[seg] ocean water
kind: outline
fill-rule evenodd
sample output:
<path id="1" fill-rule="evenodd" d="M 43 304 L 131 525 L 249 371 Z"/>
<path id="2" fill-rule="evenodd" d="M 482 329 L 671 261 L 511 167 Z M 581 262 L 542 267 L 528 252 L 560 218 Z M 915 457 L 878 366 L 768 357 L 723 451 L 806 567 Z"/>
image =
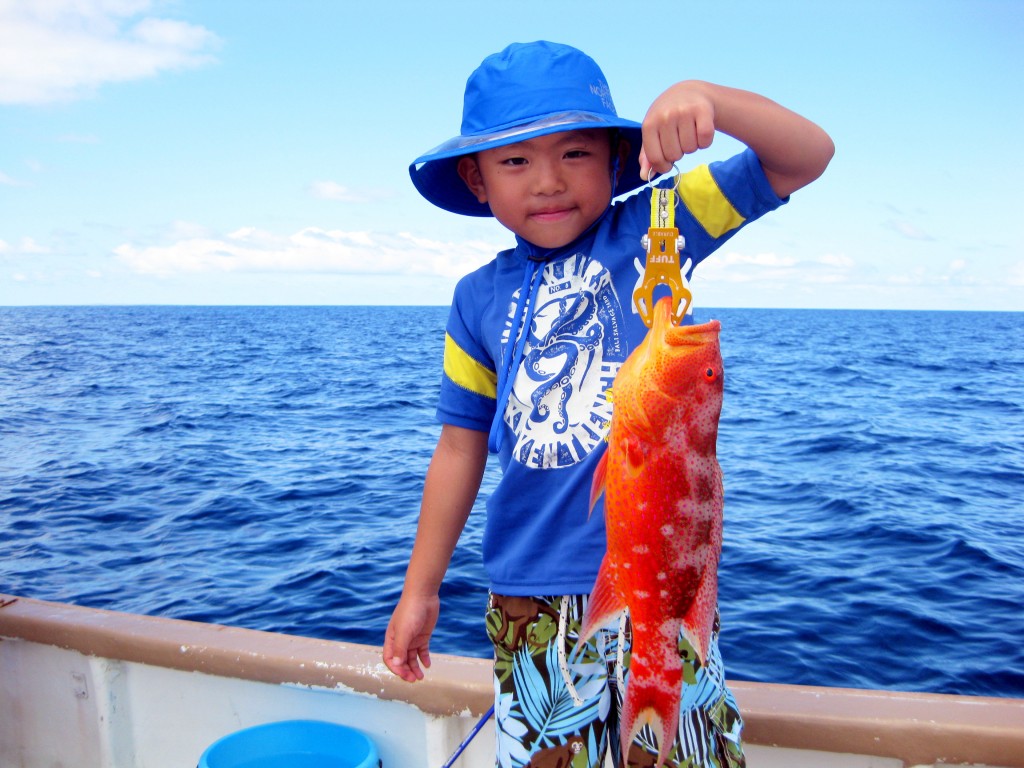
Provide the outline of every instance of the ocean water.
<path id="1" fill-rule="evenodd" d="M 422 481 L 439 429 L 434 417 L 446 308 L 280 307 L 68 307 L 0 309 L 0 592 L 89 606 L 379 645 L 400 587 L 416 524 Z M 789 683 L 1024 697 L 1024 313 L 888 312 L 723 309 L 698 312 L 722 320 L 727 385 L 718 449 L 726 481 L 726 528 L 720 579 L 723 654 L 731 678 Z M 433 651 L 489 656 L 482 621 L 486 587 L 479 556 L 482 509 L 478 503 L 449 571 Z M 482 494 L 494 486 L 497 469 L 489 466 Z"/>

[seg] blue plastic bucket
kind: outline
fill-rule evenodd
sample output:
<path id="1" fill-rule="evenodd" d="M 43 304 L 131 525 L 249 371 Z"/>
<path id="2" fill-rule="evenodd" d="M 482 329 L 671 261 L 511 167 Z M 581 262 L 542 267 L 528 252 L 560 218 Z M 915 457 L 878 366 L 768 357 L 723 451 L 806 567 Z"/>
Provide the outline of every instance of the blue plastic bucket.
<path id="1" fill-rule="evenodd" d="M 237 731 L 221 738 L 209 746 L 201 757 L 197 768 L 378 768 L 378 755 L 374 743 L 361 731 L 333 723 L 310 720 L 295 720 L 274 722 Z"/>

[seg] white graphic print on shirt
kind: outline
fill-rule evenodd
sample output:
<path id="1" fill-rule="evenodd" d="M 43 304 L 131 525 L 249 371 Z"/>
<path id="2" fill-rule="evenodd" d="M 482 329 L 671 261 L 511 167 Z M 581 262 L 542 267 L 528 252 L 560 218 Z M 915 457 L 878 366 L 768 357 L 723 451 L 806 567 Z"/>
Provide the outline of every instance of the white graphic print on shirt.
<path id="1" fill-rule="evenodd" d="M 522 363 L 515 375 L 512 391 L 502 416 L 515 433 L 514 460 L 533 468 L 557 468 L 578 464 L 602 442 L 612 410 L 605 394 L 627 354 L 622 309 L 608 270 L 597 260 L 580 253 L 544 265 L 536 302 L 529 327 Z M 518 292 L 511 299 L 502 342 L 508 345 L 512 323 L 520 320 L 514 317 Z"/>

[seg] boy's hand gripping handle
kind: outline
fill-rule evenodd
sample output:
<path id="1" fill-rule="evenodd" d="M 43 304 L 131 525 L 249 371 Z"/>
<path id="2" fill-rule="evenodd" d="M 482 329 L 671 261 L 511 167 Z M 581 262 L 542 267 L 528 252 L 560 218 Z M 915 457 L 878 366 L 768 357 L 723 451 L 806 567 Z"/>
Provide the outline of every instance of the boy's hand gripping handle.
<path id="1" fill-rule="evenodd" d="M 650 328 L 653 322 L 654 290 L 659 285 L 666 285 L 670 288 L 673 311 L 673 322 L 678 325 L 684 317 L 693 297 L 681 275 L 680 252 L 685 243 L 674 224 L 675 190 L 654 188 L 652 192 L 651 207 L 651 224 L 647 235 L 643 236 L 641 242 L 646 252 L 646 263 L 641 285 L 634 291 L 633 300 L 645 325 Z"/>

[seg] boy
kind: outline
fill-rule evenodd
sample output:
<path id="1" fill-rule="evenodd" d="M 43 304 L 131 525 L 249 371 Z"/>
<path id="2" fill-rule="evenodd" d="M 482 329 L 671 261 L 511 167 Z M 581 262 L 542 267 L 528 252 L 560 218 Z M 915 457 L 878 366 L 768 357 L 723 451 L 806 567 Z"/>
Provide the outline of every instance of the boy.
<path id="1" fill-rule="evenodd" d="M 421 680 L 429 661 L 429 640 L 439 614 L 438 589 L 478 491 L 488 450 L 499 453 L 503 478 L 488 501 L 483 553 L 490 584 L 487 630 L 494 644 L 498 766 L 600 765 L 609 746 L 618 765 L 650 765 L 658 750 L 642 730 L 625 756 L 618 755 L 617 718 L 622 693 L 616 679 L 628 665 L 630 626 L 610 627 L 584 645 L 574 642 L 606 545 L 600 505 L 588 521 L 589 491 L 611 409 L 605 394 L 622 362 L 647 333 L 631 297 L 643 270 L 641 239 L 650 222 L 650 197 L 642 194 L 611 204 L 687 154 L 709 146 L 716 130 L 734 136 L 749 148 L 732 159 L 691 170 L 680 179 L 676 217 L 691 269 L 743 226 L 785 202 L 788 195 L 821 175 L 834 152 L 830 138 L 818 126 L 758 95 L 692 80 L 672 86 L 653 102 L 642 125 L 617 117 L 603 73 L 588 56 L 569 46 L 540 42 L 513 46 L 486 59 L 467 81 L 461 135 L 416 160 L 409 169 L 414 185 L 430 202 L 463 215 L 494 216 L 515 235 L 517 245 L 459 282 L 449 317 L 438 415 L 443 427 L 425 482 L 419 524 L 403 590 L 387 630 L 383 654 L 387 667 L 407 681 Z M 668 765 L 743 765 L 739 714 L 724 681 L 716 629 L 705 668 L 683 638 L 678 646 L 688 668 L 681 694 L 680 722 Z"/>

